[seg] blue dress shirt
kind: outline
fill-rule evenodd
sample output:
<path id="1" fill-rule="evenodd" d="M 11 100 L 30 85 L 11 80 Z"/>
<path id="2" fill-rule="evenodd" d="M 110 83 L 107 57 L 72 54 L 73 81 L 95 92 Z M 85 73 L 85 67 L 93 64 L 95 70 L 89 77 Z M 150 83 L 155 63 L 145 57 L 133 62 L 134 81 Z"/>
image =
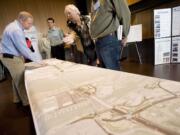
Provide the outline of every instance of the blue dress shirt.
<path id="1" fill-rule="evenodd" d="M 31 52 L 29 48 L 28 48 L 25 40 L 25 36 L 22 25 L 16 20 L 15 21 L 7 25 L 3 33 L 1 45 L 1 53 L 5 53 L 10 54 L 16 56 L 22 56 L 26 59 L 27 59 L 31 60 L 35 62 L 39 62 L 40 60 L 35 53 Z"/>

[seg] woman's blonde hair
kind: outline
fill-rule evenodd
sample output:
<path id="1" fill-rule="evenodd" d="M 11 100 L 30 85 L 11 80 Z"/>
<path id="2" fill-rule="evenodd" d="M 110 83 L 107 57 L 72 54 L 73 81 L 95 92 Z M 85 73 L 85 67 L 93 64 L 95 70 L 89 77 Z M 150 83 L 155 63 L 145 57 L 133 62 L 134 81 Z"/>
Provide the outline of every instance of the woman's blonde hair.
<path id="1" fill-rule="evenodd" d="M 65 6 L 64 14 L 67 15 L 67 10 L 70 10 L 78 14 L 79 16 L 80 14 L 80 12 L 78 8 L 73 4 L 70 4 Z"/>

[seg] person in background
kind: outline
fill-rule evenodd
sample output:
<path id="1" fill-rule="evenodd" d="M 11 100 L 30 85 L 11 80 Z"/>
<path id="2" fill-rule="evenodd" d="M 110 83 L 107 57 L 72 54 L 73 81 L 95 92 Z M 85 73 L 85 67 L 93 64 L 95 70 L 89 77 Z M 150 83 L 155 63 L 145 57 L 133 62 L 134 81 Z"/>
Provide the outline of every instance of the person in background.
<path id="1" fill-rule="evenodd" d="M 42 57 L 42 59 L 50 59 L 51 57 L 51 50 L 50 41 L 48 40 L 46 35 L 45 34 L 43 35 L 44 34 L 39 34 L 38 39 L 38 48 L 40 53 Z"/>
<path id="2" fill-rule="evenodd" d="M 65 60 L 65 53 L 63 40 L 64 34 L 62 30 L 56 27 L 55 22 L 56 21 L 52 18 L 48 18 L 47 21 L 49 29 L 47 34 L 47 38 L 49 39 L 51 47 L 51 56 L 52 58 L 56 58 L 61 60 Z"/>
<path id="3" fill-rule="evenodd" d="M 130 11 L 126 0 L 92 0 L 92 4 L 91 11 L 92 9 L 91 16 L 91 35 L 95 42 L 96 46 L 96 52 L 101 65 L 103 67 L 114 70 L 120 70 L 120 60 L 119 62 L 120 56 L 120 44 L 124 45 L 125 46 L 130 27 Z M 118 41 L 117 37 L 116 32 L 119 26 L 119 25 L 123 25 L 123 38 L 121 42 Z"/>
<path id="4" fill-rule="evenodd" d="M 28 59 L 34 62 L 36 62 L 40 63 L 40 61 L 39 57 L 27 47 L 24 31 L 26 29 L 30 29 L 33 23 L 33 16 L 29 13 L 25 11 L 23 11 L 19 13 L 17 20 L 14 21 L 7 25 L 3 33 L 1 45 L 1 56 L 0 58 L 3 64 L 9 71 L 11 75 L 13 84 L 13 99 L 14 103 L 18 103 L 21 102 L 25 106 L 29 104 L 25 87 L 24 78 L 25 65 L 24 64 L 25 59 Z"/>
<path id="5" fill-rule="evenodd" d="M 83 54 L 82 57 L 85 57 L 86 61 L 85 60 L 84 64 L 92 65 L 95 65 L 97 56 L 96 58 L 95 46 L 93 41 L 90 35 L 89 30 L 90 22 L 90 18 L 86 16 L 81 15 L 79 10 L 75 5 L 71 4 L 70 4 L 66 6 L 64 12 L 67 19 L 67 25 L 70 29 L 71 30 L 71 34 L 74 35 L 74 40 L 76 43 L 77 50 Z"/>

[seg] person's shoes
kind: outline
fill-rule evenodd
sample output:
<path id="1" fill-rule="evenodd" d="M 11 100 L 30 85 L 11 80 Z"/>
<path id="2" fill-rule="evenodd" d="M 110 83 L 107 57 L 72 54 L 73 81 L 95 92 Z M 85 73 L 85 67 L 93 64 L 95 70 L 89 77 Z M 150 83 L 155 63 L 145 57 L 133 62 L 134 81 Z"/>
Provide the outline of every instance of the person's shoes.
<path id="1" fill-rule="evenodd" d="M 16 104 L 21 102 L 20 99 L 13 97 L 13 103 L 15 103 Z"/>
<path id="2" fill-rule="evenodd" d="M 22 109 L 23 112 L 28 115 L 33 115 L 31 113 L 31 109 L 29 105 L 25 105 L 27 106 L 23 106 Z"/>
<path id="3" fill-rule="evenodd" d="M 23 101 L 22 99 L 22 105 L 25 106 L 29 106 L 29 102 L 27 98 L 26 97 Z"/>
<path id="4" fill-rule="evenodd" d="M 29 106 L 29 103 L 27 102 L 22 102 L 22 104 L 24 107 Z"/>
<path id="5" fill-rule="evenodd" d="M 13 103 L 15 104 L 17 108 L 21 108 L 22 106 L 22 102 L 21 101 L 19 102 Z"/>

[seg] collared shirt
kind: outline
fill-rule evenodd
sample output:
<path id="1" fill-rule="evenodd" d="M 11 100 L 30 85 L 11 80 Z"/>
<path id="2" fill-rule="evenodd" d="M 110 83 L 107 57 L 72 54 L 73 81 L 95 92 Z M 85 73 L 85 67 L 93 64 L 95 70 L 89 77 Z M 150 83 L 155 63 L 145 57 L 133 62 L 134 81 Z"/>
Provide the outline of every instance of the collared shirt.
<path id="1" fill-rule="evenodd" d="M 0 43 L 0 54 L 2 54 L 2 49 L 1 40 Z"/>
<path id="2" fill-rule="evenodd" d="M 23 28 L 20 23 L 16 20 L 15 21 L 7 25 L 3 33 L 1 45 L 1 53 L 5 53 L 10 54 L 16 56 L 22 56 L 26 59 L 37 62 L 41 60 L 36 56 L 36 54 L 32 52 L 31 52 L 29 48 L 28 48 L 26 44 L 25 35 L 23 29 Z"/>
<path id="3" fill-rule="evenodd" d="M 63 31 L 56 27 L 53 28 L 48 30 L 48 32 L 47 36 L 50 42 L 51 47 L 52 46 L 54 46 L 58 45 L 63 44 L 63 38 L 64 36 Z"/>

